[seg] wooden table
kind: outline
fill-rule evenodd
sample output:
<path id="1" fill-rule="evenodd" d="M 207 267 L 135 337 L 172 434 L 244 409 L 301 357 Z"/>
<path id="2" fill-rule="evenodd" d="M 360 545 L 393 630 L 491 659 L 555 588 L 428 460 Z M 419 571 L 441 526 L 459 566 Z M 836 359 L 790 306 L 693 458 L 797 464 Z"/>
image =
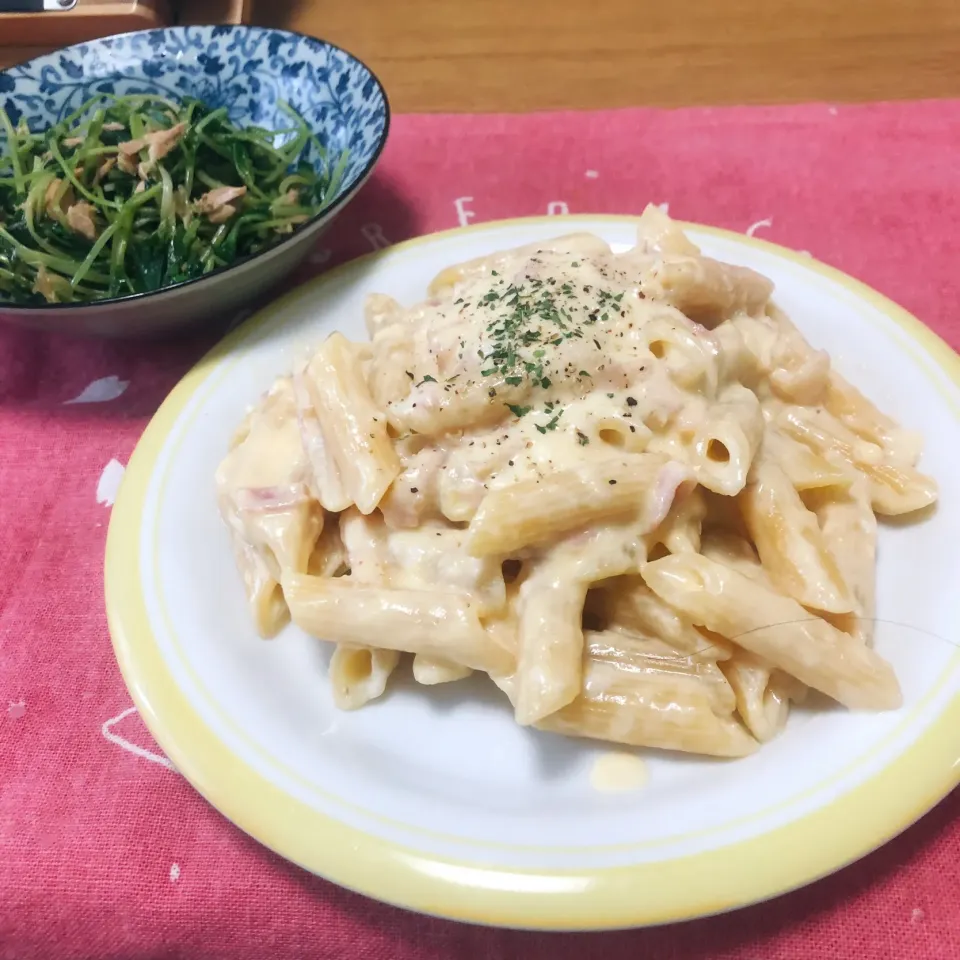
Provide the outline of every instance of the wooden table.
<path id="1" fill-rule="evenodd" d="M 818 99 L 857 100 L 960 96 L 960 0 L 703 0 L 409 0 L 255 0 L 254 21 L 322 36 L 360 56 L 382 77 L 396 111 L 516 111 L 648 104 L 661 105 L 784 102 Z"/>
<path id="2" fill-rule="evenodd" d="M 886 99 L 960 96 L 960 0 L 649 0 L 255 0 L 255 20 L 321 36 L 360 56 L 382 77 L 396 111 L 521 111 L 544 108 L 590 108 L 639 104 L 667 105 Z"/>

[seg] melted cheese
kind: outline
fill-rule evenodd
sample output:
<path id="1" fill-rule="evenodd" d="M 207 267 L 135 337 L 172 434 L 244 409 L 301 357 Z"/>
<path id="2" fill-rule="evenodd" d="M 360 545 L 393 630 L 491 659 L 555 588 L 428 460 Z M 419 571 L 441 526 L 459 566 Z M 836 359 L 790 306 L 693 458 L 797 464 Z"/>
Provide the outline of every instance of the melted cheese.
<path id="1" fill-rule="evenodd" d="M 432 483 L 423 473 L 429 468 L 438 472 L 438 508 L 449 520 L 469 521 L 487 491 L 610 456 L 623 449 L 644 450 L 655 431 L 675 420 L 682 428 L 665 452 L 676 459 L 688 459 L 683 437 L 692 438 L 693 426 L 702 420 L 705 401 L 694 384 L 682 389 L 671 375 L 676 353 L 690 340 L 715 368 L 718 349 L 713 335 L 667 304 L 646 299 L 640 287 L 649 261 L 642 255 L 529 249 L 496 258 L 497 269 L 471 275 L 400 317 L 414 345 L 407 394 L 388 405 L 387 415 L 396 431 L 422 439 L 413 453 L 403 456 L 405 470 L 394 486 L 422 494 Z M 421 502 L 422 514 L 407 503 L 388 522 L 412 526 L 429 513 L 430 505 Z"/>

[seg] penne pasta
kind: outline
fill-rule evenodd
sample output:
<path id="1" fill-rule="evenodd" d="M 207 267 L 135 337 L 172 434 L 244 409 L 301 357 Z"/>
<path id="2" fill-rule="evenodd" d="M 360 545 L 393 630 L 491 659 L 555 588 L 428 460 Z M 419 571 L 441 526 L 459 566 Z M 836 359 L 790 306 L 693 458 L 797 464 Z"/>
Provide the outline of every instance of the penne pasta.
<path id="1" fill-rule="evenodd" d="M 768 742 L 782 730 L 786 723 L 789 713 L 791 686 L 780 672 L 773 669 L 761 659 L 742 651 L 735 656 L 719 665 L 736 696 L 737 709 L 745 725 L 760 743 Z"/>
<path id="2" fill-rule="evenodd" d="M 752 389 L 762 398 L 770 393 L 769 378 L 776 367 L 779 331 L 777 324 L 765 312 L 754 315 L 739 313 L 733 315 L 715 328 L 714 333 L 722 342 L 724 338 L 737 344 L 736 362 L 739 375 L 738 380 Z"/>
<path id="3" fill-rule="evenodd" d="M 630 634 L 654 637 L 682 655 L 696 659 L 721 660 L 729 658 L 734 650 L 726 640 L 710 641 L 684 617 L 666 603 L 649 588 L 640 576 L 626 576 L 604 582 L 596 592 L 594 608 L 607 629 Z"/>
<path id="4" fill-rule="evenodd" d="M 415 681 L 422 685 L 436 685 L 461 680 L 471 675 L 471 669 L 451 661 L 422 654 L 416 654 L 413 659 L 413 674 Z"/>
<path id="5" fill-rule="evenodd" d="M 638 220 L 636 253 L 649 254 L 700 256 L 700 250 L 684 233 L 680 227 L 662 210 L 654 204 L 648 204 Z"/>
<path id="6" fill-rule="evenodd" d="M 738 498 L 746 524 L 764 567 L 776 587 L 805 606 L 818 610 L 840 614 L 849 613 L 853 608 L 853 599 L 835 559 L 828 549 L 816 518 L 806 507 L 784 471 L 773 461 L 765 460 L 757 465 L 751 482 Z"/>
<path id="7" fill-rule="evenodd" d="M 785 400 L 807 405 L 820 403 L 826 391 L 831 371 L 830 357 L 824 350 L 814 350 L 783 312 L 771 304 L 766 310 L 777 332 L 772 355 L 769 382 L 773 392 Z"/>
<path id="8" fill-rule="evenodd" d="M 375 585 L 387 583 L 386 529 L 379 515 L 365 516 L 354 507 L 340 513 L 339 526 L 340 537 L 350 572 L 351 582 Z"/>
<path id="9" fill-rule="evenodd" d="M 628 453 L 640 453 L 646 450 L 652 434 L 649 428 L 644 424 L 633 423 L 623 417 L 606 416 L 591 421 L 584 432 L 590 441 L 610 446 Z"/>
<path id="10" fill-rule="evenodd" d="M 548 551 L 546 556 L 528 563 L 524 579 L 518 590 L 517 615 L 517 670 L 515 692 L 515 716 L 518 723 L 528 725 L 542 719 L 572 700 L 580 689 L 583 641 L 581 622 L 589 583 L 639 570 L 646 557 L 640 526 L 637 522 L 603 527 L 572 536 Z"/>
<path id="11" fill-rule="evenodd" d="M 572 703 L 537 724 L 542 729 L 574 736 L 585 736 L 619 743 L 727 757 L 745 756 L 757 749 L 757 743 L 734 716 L 735 696 L 717 665 L 660 655 L 620 634 L 599 633 L 587 636 L 582 692 Z"/>
<path id="12" fill-rule="evenodd" d="M 230 531 L 235 561 L 241 574 L 251 617 L 258 634 L 266 639 L 276 636 L 289 620 L 289 611 L 279 583 L 267 563 L 262 552 L 238 536 L 235 531 Z"/>
<path id="13" fill-rule="evenodd" d="M 798 492 L 829 489 L 844 490 L 850 487 L 857 475 L 853 468 L 832 462 L 819 453 L 782 433 L 778 428 L 767 425 L 764 432 L 763 443 L 764 456 L 780 466 Z"/>
<path id="14" fill-rule="evenodd" d="M 338 643 L 330 661 L 329 674 L 334 702 L 337 707 L 344 710 L 354 710 L 381 696 L 385 691 L 389 677 L 399 662 L 399 654 L 395 651 Z"/>
<path id="15" fill-rule="evenodd" d="M 402 470 L 381 500 L 379 507 L 387 526 L 393 529 L 414 529 L 428 522 L 442 519 L 440 499 L 440 481 L 441 467 L 445 465 L 444 452 L 435 446 L 423 443 L 423 438 L 410 438 L 407 442 L 395 444 L 401 460 Z"/>
<path id="16" fill-rule="evenodd" d="M 835 626 L 867 644 L 872 643 L 875 624 L 876 600 L 876 587 L 877 521 L 870 507 L 867 486 L 862 480 L 856 487 L 845 490 L 818 490 L 808 496 L 807 503 L 816 516 L 826 544 L 844 578 L 853 601 L 853 610 L 849 613 L 829 617 Z"/>
<path id="17" fill-rule="evenodd" d="M 701 256 L 673 256 L 659 261 L 647 272 L 642 285 L 646 296 L 669 303 L 691 319 L 709 326 L 714 325 L 737 313 L 754 314 L 764 309 L 773 291 L 773 284 L 766 278 L 752 270 L 727 264 Z"/>
<path id="18" fill-rule="evenodd" d="M 702 490 L 697 487 L 685 490 L 682 486 L 678 491 L 666 517 L 660 525 L 646 537 L 649 553 L 658 543 L 671 553 L 686 552 L 699 552 L 703 519 L 706 514 L 706 505 Z"/>
<path id="19" fill-rule="evenodd" d="M 709 490 L 727 496 L 737 495 L 746 485 L 749 472 L 764 433 L 764 422 L 759 402 L 754 393 L 736 383 L 724 389 L 703 426 L 697 431 L 694 442 L 694 470 L 698 481 Z"/>
<path id="20" fill-rule="evenodd" d="M 391 427 L 398 433 L 412 432 L 433 437 L 455 430 L 495 423 L 503 418 L 505 412 L 511 404 L 518 404 L 526 398 L 528 388 L 521 384 L 509 384 L 505 375 L 487 377 L 483 382 L 473 381 L 465 383 L 456 390 L 445 390 L 446 384 L 431 376 L 430 380 L 423 379 L 413 385 L 403 398 L 390 403 L 387 408 L 387 415 Z"/>
<path id="21" fill-rule="evenodd" d="M 297 423 L 302 448 L 309 462 L 310 469 L 309 484 L 314 497 L 325 510 L 336 513 L 345 509 L 352 504 L 331 446 L 331 440 L 325 433 L 310 393 L 304 368 L 296 371 L 293 378 Z"/>
<path id="22" fill-rule="evenodd" d="M 680 312 L 666 312 L 652 318 L 643 326 L 642 335 L 652 356 L 663 363 L 672 380 L 685 389 L 696 391 L 710 397 L 715 396 L 718 388 L 719 374 L 716 342 L 703 334 L 702 330 Z"/>
<path id="23" fill-rule="evenodd" d="M 519 599 L 518 659 L 515 695 L 515 718 L 520 725 L 529 725 L 553 713 L 576 697 L 580 689 L 583 638 L 581 620 L 587 589 L 586 584 L 571 577 L 567 578 L 548 565 L 545 569 L 532 574 L 522 586 Z"/>
<path id="24" fill-rule="evenodd" d="M 827 411 L 848 429 L 858 436 L 880 447 L 891 460 L 906 466 L 915 466 L 922 450 L 922 438 L 916 433 L 904 429 L 878 410 L 875 405 L 837 373 L 832 371 L 828 382 L 824 404 Z"/>
<path id="25" fill-rule="evenodd" d="M 468 594 L 472 599 L 480 616 L 486 616 L 503 611 L 506 604 L 506 588 L 499 558 L 489 557 L 478 558 L 468 554 L 465 548 L 466 531 L 436 525 L 409 531 L 388 532 L 386 539 L 386 561 L 390 570 L 389 581 L 393 586 L 415 588 L 425 583 L 434 585 L 441 590 L 450 590 Z"/>
<path id="26" fill-rule="evenodd" d="M 890 666 L 867 646 L 805 610 L 799 604 L 735 570 L 707 558 L 683 554 L 667 557 L 644 566 L 644 580 L 660 597 L 690 618 L 693 622 L 719 634 L 806 684 L 851 708 L 880 710 L 898 708 L 902 701 L 898 682 Z"/>
<path id="27" fill-rule="evenodd" d="M 273 589 L 266 581 L 279 581 L 282 570 L 305 571 L 324 522 L 323 509 L 310 496 L 306 481 L 309 469 L 296 421 L 293 381 L 284 377 L 264 397 L 251 414 L 233 447 L 219 467 L 215 478 L 219 512 L 232 532 L 236 558 L 248 587 L 248 596 L 259 596 L 258 608 Z M 265 447 L 272 456 L 263 457 Z"/>
<path id="28" fill-rule="evenodd" d="M 778 734 L 810 687 L 853 709 L 893 709 L 902 700 L 896 676 L 871 646 L 876 612 L 877 518 L 920 510 L 936 501 L 937 483 L 917 470 L 921 444 L 845 380 L 771 299 L 773 283 L 751 270 L 706 258 L 665 212 L 649 206 L 637 222 L 637 246 L 621 254 L 590 234 L 572 234 L 493 254 L 440 271 L 423 302 L 409 307 L 382 293 L 368 296 L 363 309 L 370 343 L 354 344 L 336 332 L 263 395 L 242 420 L 216 473 L 216 492 L 254 624 L 261 636 L 275 636 L 286 624 L 336 645 L 328 671 L 335 705 L 353 710 L 382 695 L 402 653 L 411 653 L 414 681 L 428 687 L 486 672 L 510 700 L 519 725 L 631 745 L 732 757 L 748 755 Z"/>
<path id="29" fill-rule="evenodd" d="M 687 470 L 656 455 L 640 454 L 634 456 L 592 463 L 543 477 L 542 481 L 520 482 L 488 493 L 470 524 L 467 548 L 476 557 L 490 554 L 511 555 L 531 544 L 542 543 L 573 529 L 631 513 L 640 513 L 647 528 L 652 530 L 665 518 L 677 489 L 688 477 Z"/>
<path id="30" fill-rule="evenodd" d="M 720 564 L 731 567 L 747 577 L 768 586 L 772 586 L 769 576 L 761 564 L 756 552 L 746 536 L 729 530 L 711 530 L 702 537 L 701 552 L 703 556 Z"/>
<path id="31" fill-rule="evenodd" d="M 330 336 L 313 357 L 306 371 L 307 387 L 331 449 L 346 491 L 361 513 L 368 514 L 374 510 L 400 470 L 400 463 L 387 434 L 386 418 L 373 402 L 361 371 L 358 357 L 351 351 L 350 344 L 342 335 L 335 333 Z"/>
<path id="32" fill-rule="evenodd" d="M 453 661 L 467 667 L 492 672 L 509 672 L 513 667 L 513 655 L 492 641 L 481 626 L 474 603 L 467 595 L 374 587 L 352 581 L 350 577 L 329 579 L 292 574 L 282 580 L 283 591 L 293 622 L 311 636 L 342 643 L 416 653 Z"/>
<path id="33" fill-rule="evenodd" d="M 328 516 L 325 520 L 322 531 L 316 542 L 309 558 L 305 572 L 315 576 L 332 577 L 337 577 L 349 572 L 349 560 L 340 533 L 338 518 L 334 516 Z"/>
<path id="34" fill-rule="evenodd" d="M 741 384 L 751 389 L 755 388 L 760 375 L 754 358 L 747 346 L 741 329 L 731 320 L 725 320 L 712 330 L 713 340 L 716 345 L 718 370 L 718 382 L 721 387 L 733 384 Z"/>
<path id="35" fill-rule="evenodd" d="M 390 404 L 402 401 L 410 391 L 411 383 L 407 373 L 415 363 L 415 349 L 410 330 L 403 324 L 395 323 L 378 331 L 372 342 L 372 355 L 366 378 L 373 402 L 380 409 L 385 409 Z"/>
<path id="36" fill-rule="evenodd" d="M 920 510 L 935 502 L 937 495 L 936 483 L 910 466 L 892 462 L 884 462 L 883 450 L 875 444 L 856 435 L 825 410 L 789 406 L 778 412 L 776 423 L 784 433 L 831 460 L 853 467 L 869 481 L 872 507 L 876 513 L 895 516 Z"/>

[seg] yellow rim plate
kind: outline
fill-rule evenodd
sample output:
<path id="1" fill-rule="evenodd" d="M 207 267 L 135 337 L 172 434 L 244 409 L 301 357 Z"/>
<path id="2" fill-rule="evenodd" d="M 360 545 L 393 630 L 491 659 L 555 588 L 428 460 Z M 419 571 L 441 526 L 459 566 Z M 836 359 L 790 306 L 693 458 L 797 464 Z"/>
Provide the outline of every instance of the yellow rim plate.
<path id="1" fill-rule="evenodd" d="M 491 856 L 474 862 L 437 856 L 377 837 L 325 815 L 280 788 L 229 749 L 203 719 L 179 687 L 151 629 L 140 551 L 148 488 L 164 446 L 185 408 L 228 356 L 285 302 L 316 295 L 335 278 L 369 269 L 380 257 L 465 234 L 504 227 L 551 224 L 559 231 L 595 223 L 630 223 L 631 217 L 572 217 L 499 221 L 416 239 L 340 267 L 288 295 L 236 330 L 204 357 L 171 393 L 149 425 L 131 459 L 111 518 L 105 562 L 106 607 L 112 640 L 123 676 L 147 727 L 178 769 L 204 797 L 241 829 L 286 858 L 341 885 L 417 911 L 478 923 L 546 929 L 598 929 L 655 924 L 720 912 L 780 894 L 829 873 L 869 852 L 910 825 L 960 781 L 960 699 L 954 697 L 913 743 L 885 767 L 832 802 L 785 825 L 749 839 L 670 860 L 586 870 L 529 870 L 488 866 Z M 924 357 L 960 387 L 960 358 L 921 323 L 881 295 L 830 267 L 766 242 L 692 224 L 695 230 L 755 247 L 827 277 L 895 322 Z"/>

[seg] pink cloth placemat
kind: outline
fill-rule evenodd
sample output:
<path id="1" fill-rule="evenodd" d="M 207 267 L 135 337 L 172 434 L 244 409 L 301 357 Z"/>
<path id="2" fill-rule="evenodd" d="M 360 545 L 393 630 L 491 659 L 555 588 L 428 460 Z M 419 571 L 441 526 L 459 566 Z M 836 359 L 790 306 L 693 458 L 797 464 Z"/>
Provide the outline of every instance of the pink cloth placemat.
<path id="1" fill-rule="evenodd" d="M 204 802 L 168 764 L 137 716 L 114 661 L 103 611 L 102 554 L 116 482 L 144 426 L 171 387 L 211 343 L 210 336 L 163 344 L 89 342 L 4 329 L 0 331 L 0 959 L 5 960 L 364 958 L 387 960 L 604 957 L 608 960 L 808 960 L 960 957 L 960 792 L 952 795 L 907 833 L 867 859 L 800 892 L 731 915 L 645 931 L 565 936 L 486 930 L 408 914 L 341 890 L 280 860 L 236 829 Z M 874 286 L 911 310 L 957 349 L 960 342 L 960 101 L 893 105 L 610 112 L 524 116 L 398 117 L 378 173 L 320 244 L 303 276 L 382 244 L 467 222 L 554 212 L 639 213 L 647 202 L 668 203 L 670 214 L 755 234 L 813 254 Z"/>

